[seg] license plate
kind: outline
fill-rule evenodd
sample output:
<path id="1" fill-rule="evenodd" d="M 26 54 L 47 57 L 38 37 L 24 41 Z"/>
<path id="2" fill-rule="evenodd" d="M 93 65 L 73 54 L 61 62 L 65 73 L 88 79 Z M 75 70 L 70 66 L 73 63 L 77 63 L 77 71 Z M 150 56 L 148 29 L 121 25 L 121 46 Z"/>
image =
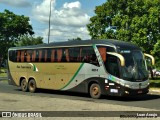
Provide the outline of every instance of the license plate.
<path id="1" fill-rule="evenodd" d="M 139 90 L 138 92 L 139 94 L 142 93 L 142 90 Z"/>

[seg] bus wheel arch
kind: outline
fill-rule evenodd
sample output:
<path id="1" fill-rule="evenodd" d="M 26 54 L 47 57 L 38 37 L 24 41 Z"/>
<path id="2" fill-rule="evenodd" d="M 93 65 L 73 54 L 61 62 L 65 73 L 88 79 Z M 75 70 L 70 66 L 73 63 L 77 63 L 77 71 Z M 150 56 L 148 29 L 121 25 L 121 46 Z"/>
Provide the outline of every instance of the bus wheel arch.
<path id="1" fill-rule="evenodd" d="M 101 97 L 102 93 L 102 91 L 98 82 L 94 81 L 91 81 L 88 86 L 88 91 L 91 97 L 95 99 L 99 99 Z"/>
<path id="2" fill-rule="evenodd" d="M 28 90 L 28 84 L 25 77 L 21 77 L 20 80 L 19 84 L 21 88 L 21 89 L 23 92 L 27 92 Z"/>
<path id="3" fill-rule="evenodd" d="M 36 82 L 34 78 L 29 78 L 28 84 L 28 88 L 31 93 L 37 92 L 36 91 L 37 87 Z"/>

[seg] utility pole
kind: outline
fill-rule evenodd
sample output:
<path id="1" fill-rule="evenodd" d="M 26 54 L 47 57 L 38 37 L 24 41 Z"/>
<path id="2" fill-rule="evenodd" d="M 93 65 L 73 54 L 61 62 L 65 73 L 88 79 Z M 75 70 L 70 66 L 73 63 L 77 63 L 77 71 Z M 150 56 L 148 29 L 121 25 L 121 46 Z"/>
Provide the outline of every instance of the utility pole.
<path id="1" fill-rule="evenodd" d="M 49 24 L 48 37 L 48 45 L 50 41 L 50 25 L 51 13 L 51 4 L 52 0 L 50 0 L 50 4 L 49 13 Z"/>

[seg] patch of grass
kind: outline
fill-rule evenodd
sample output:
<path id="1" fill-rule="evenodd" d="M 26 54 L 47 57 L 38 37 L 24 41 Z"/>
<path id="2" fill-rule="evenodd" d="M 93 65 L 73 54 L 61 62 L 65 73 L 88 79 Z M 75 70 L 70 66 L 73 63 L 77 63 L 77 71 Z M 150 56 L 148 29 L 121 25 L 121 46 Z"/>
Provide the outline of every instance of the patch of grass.
<path id="1" fill-rule="evenodd" d="M 0 77 L 7 77 L 6 69 L 4 68 L 0 68 Z"/>
<path id="2" fill-rule="evenodd" d="M 150 87 L 156 88 L 160 88 L 160 78 L 158 77 L 153 80 L 150 80 Z"/>
<path id="3" fill-rule="evenodd" d="M 1 80 L 0 82 L 7 83 L 8 83 L 8 80 Z"/>
<path id="4" fill-rule="evenodd" d="M 0 73 L 0 77 L 7 77 L 7 73 Z"/>

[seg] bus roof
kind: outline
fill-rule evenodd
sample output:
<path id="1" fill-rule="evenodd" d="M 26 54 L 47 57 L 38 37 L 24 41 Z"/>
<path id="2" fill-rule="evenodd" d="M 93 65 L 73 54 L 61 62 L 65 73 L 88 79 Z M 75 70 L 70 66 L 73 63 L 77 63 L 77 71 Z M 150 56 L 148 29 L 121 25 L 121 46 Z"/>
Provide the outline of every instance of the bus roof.
<path id="1" fill-rule="evenodd" d="M 38 48 L 57 47 L 63 47 L 76 46 L 80 46 L 91 45 L 96 44 L 103 45 L 107 45 L 115 47 L 123 48 L 124 49 L 128 49 L 132 50 L 133 49 L 140 50 L 140 48 L 135 45 L 131 43 L 118 40 L 109 39 L 106 39 L 102 40 L 78 40 L 80 41 L 75 40 L 71 41 L 59 42 L 51 42 L 53 43 L 45 44 L 46 43 L 42 44 L 29 46 L 13 47 L 9 49 L 34 49 Z"/>

